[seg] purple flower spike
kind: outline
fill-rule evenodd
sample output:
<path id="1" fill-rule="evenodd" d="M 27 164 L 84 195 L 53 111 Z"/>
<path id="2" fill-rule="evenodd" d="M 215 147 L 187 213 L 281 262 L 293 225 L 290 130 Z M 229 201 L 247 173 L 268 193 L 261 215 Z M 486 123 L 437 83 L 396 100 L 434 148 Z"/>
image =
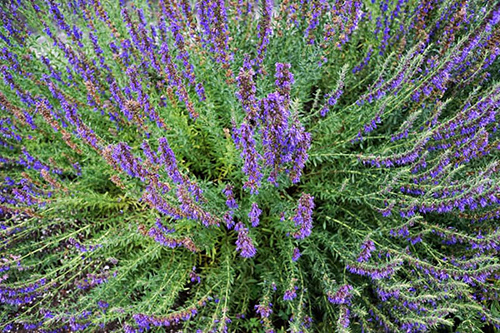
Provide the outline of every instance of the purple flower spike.
<path id="1" fill-rule="evenodd" d="M 257 203 L 252 203 L 252 207 L 248 215 L 249 218 L 252 225 L 252 227 L 257 227 L 259 224 L 259 218 L 262 212 L 262 210 L 258 208 L 258 207 Z"/>
<path id="2" fill-rule="evenodd" d="M 295 287 L 295 288 L 288 290 L 286 290 L 284 296 L 283 295 L 283 300 L 288 301 L 290 301 L 296 298 L 297 296 L 296 289 L 298 289 L 298 287 Z"/>
<path id="3" fill-rule="evenodd" d="M 328 300 L 332 303 L 335 304 L 350 304 L 351 302 L 352 295 L 351 291 L 354 290 L 352 286 L 348 284 L 344 285 L 343 285 L 334 293 L 327 293 Z"/>
<path id="4" fill-rule="evenodd" d="M 294 248 L 292 258 L 293 261 L 297 261 L 300 258 L 301 254 L 298 248 Z"/>
<path id="5" fill-rule="evenodd" d="M 243 257 L 248 258 L 253 257 L 256 253 L 256 249 L 254 245 L 253 244 L 252 240 L 248 235 L 248 228 L 245 228 L 244 224 L 240 222 L 236 225 L 235 230 L 239 231 L 238 232 L 238 237 L 236 243 L 237 248 L 236 249 L 237 251 L 241 251 L 240 255 Z"/>
<path id="6" fill-rule="evenodd" d="M 238 208 L 238 205 L 235 200 L 234 197 L 233 191 L 234 187 L 231 185 L 227 185 L 223 191 L 223 194 L 227 197 L 226 204 L 229 208 L 233 210 Z"/>
<path id="7" fill-rule="evenodd" d="M 362 251 L 359 256 L 357 260 L 359 262 L 364 262 L 368 261 L 371 256 L 371 253 L 376 249 L 373 241 L 371 240 L 366 240 L 361 246 Z"/>
<path id="8" fill-rule="evenodd" d="M 268 318 L 272 312 L 271 306 L 272 308 L 272 303 L 267 304 L 269 305 L 265 305 L 259 304 L 260 305 L 255 305 L 256 312 L 259 314 L 260 314 L 261 318 Z"/>
<path id="9" fill-rule="evenodd" d="M 303 239 L 311 234 L 312 228 L 312 212 L 315 205 L 313 201 L 314 197 L 308 194 L 303 193 L 299 200 L 298 207 L 296 211 L 296 215 L 292 218 L 296 226 L 301 228 L 292 235 L 297 239 Z"/>

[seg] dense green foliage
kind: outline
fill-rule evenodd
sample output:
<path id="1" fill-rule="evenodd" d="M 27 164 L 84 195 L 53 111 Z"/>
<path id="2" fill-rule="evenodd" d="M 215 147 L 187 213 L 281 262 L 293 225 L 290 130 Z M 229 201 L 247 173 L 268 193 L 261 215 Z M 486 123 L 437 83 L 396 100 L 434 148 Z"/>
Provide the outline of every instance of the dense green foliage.
<path id="1" fill-rule="evenodd" d="M 500 214 L 498 109 L 500 104 L 499 66 L 500 8 L 498 1 L 400 0 L 346 1 L 162 0 L 158 1 L 86 0 L 14 0 L 0 3 L 0 203 L 0 328 L 9 331 L 134 331 L 329 332 L 480 331 L 500 326 L 499 288 Z"/>

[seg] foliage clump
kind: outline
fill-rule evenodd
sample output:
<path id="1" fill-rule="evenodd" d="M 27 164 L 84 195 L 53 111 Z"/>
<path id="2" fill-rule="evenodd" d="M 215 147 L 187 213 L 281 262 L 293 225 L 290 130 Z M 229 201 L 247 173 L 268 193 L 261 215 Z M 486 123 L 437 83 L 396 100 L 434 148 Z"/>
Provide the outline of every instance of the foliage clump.
<path id="1" fill-rule="evenodd" d="M 136 0 L 15 0 L 0 2 L 0 229 L 0 328 L 6 331 L 63 332 L 67 331 L 306 332 L 376 332 L 475 331 L 500 327 L 499 287 L 500 268 L 499 114 L 500 7 L 497 1 L 403 0 L 260 0 Z"/>

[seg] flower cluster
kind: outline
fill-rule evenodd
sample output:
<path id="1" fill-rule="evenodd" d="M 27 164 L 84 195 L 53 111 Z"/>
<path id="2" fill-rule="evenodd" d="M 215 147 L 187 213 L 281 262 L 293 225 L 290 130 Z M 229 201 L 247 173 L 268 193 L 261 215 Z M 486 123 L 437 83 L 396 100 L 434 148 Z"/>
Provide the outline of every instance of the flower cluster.
<path id="1" fill-rule="evenodd" d="M 264 98 L 256 101 L 255 94 L 255 86 L 252 79 L 253 72 L 250 64 L 246 61 L 237 78 L 241 88 L 237 95 L 247 113 L 244 121 L 239 128 L 233 127 L 233 138 L 238 148 L 242 149 L 241 155 L 245 162 L 243 170 L 250 179 L 245 185 L 252 193 L 256 193 L 266 165 L 270 170 L 268 181 L 276 185 L 278 176 L 281 171 L 287 172 L 294 183 L 298 182 L 308 156 L 307 152 L 311 143 L 311 134 L 306 132 L 296 115 L 291 115 L 290 109 L 291 87 L 295 80 L 290 70 L 290 64 L 276 63 L 275 83 L 277 91 L 270 93 Z M 255 135 L 256 130 L 260 130 L 262 142 L 262 153 L 257 153 Z M 287 166 L 291 163 L 292 167 Z"/>
<path id="2" fill-rule="evenodd" d="M 0 289 L 0 300 L 3 304 L 7 304 L 13 306 L 18 306 L 32 302 L 36 298 L 41 295 L 41 291 L 42 287 L 46 285 L 47 281 L 45 278 L 33 283 L 20 287 L 12 288 L 1 286 Z"/>
<path id="3" fill-rule="evenodd" d="M 286 290 L 283 297 L 283 300 L 288 301 L 290 301 L 296 298 L 297 296 L 296 290 L 299 288 L 296 285 L 294 288 Z"/>
<path id="4" fill-rule="evenodd" d="M 72 246 L 73 246 L 79 251 L 83 253 L 87 252 L 91 252 L 102 246 L 103 245 L 97 244 L 99 245 L 91 245 L 85 246 L 73 238 L 69 238 L 68 241 Z"/>
<path id="5" fill-rule="evenodd" d="M 151 326 L 160 327 L 168 327 L 172 325 L 176 325 L 182 321 L 186 321 L 191 319 L 198 314 L 198 309 L 206 305 L 207 303 L 207 299 L 203 299 L 199 301 L 198 300 L 197 304 L 187 308 L 185 310 L 176 312 L 167 316 L 150 316 L 142 313 L 133 315 L 133 318 L 139 328 L 139 331 L 149 330 Z M 125 326 L 125 332 L 138 332 L 136 330 L 129 326 Z"/>
<path id="6" fill-rule="evenodd" d="M 315 199 L 310 194 L 303 193 L 300 198 L 298 202 L 298 206 L 296 210 L 296 215 L 291 219 L 295 222 L 295 226 L 299 228 L 293 235 L 297 239 L 302 239 L 307 237 L 311 234 L 313 225 L 312 224 L 312 213 L 315 206 L 313 200 Z"/>
<path id="7" fill-rule="evenodd" d="M 255 305 L 255 311 L 263 318 L 268 318 L 269 316 L 272 312 L 272 303 L 267 304 L 269 305 L 263 305 L 261 304 Z"/>
<path id="8" fill-rule="evenodd" d="M 249 218 L 251 223 L 252 227 L 257 227 L 259 224 L 259 218 L 262 212 L 261 208 L 260 210 L 257 203 L 252 203 L 251 209 L 248 215 Z"/>
<path id="9" fill-rule="evenodd" d="M 368 261 L 371 256 L 373 251 L 376 249 L 374 244 L 373 241 L 368 239 L 368 240 L 364 242 L 361 246 L 362 251 L 358 257 L 357 261 L 360 262 L 364 262 Z"/>
<path id="10" fill-rule="evenodd" d="M 335 330 L 341 332 L 359 329 L 372 332 L 487 331 L 500 326 L 495 308 L 500 300 L 498 285 L 500 277 L 499 113 L 500 105 L 500 8 L 497 1 L 393 0 L 364 1 L 238 0 L 103 1 L 99 0 L 0 0 L 0 327 L 6 331 L 68 332 L 73 331 L 112 331 L 121 325 L 125 332 L 156 330 L 226 332 L 250 328 L 267 332 Z"/>
<path id="11" fill-rule="evenodd" d="M 252 240 L 248 234 L 249 232 L 248 228 L 245 227 L 243 223 L 240 222 L 236 224 L 235 229 L 238 233 L 236 244 L 236 251 L 240 251 L 240 255 L 243 257 L 248 258 L 255 256 L 256 253 L 256 249 L 254 245 Z"/>

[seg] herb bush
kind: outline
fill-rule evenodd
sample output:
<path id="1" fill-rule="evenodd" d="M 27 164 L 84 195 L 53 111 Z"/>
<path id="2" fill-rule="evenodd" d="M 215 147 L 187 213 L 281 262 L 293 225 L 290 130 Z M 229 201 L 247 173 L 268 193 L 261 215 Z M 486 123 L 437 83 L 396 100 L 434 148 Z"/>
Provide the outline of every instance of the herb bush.
<path id="1" fill-rule="evenodd" d="M 303 332 L 356 332 L 491 331 L 500 326 L 499 281 L 500 217 L 498 108 L 500 103 L 499 67 L 500 7 L 497 1 L 397 0 L 304 1 L 202 0 L 141 1 L 109 0 L 14 0 L 1 2 L 0 55 L 0 164 L 1 198 L 0 328 L 6 331 L 64 332 L 68 331 Z"/>

